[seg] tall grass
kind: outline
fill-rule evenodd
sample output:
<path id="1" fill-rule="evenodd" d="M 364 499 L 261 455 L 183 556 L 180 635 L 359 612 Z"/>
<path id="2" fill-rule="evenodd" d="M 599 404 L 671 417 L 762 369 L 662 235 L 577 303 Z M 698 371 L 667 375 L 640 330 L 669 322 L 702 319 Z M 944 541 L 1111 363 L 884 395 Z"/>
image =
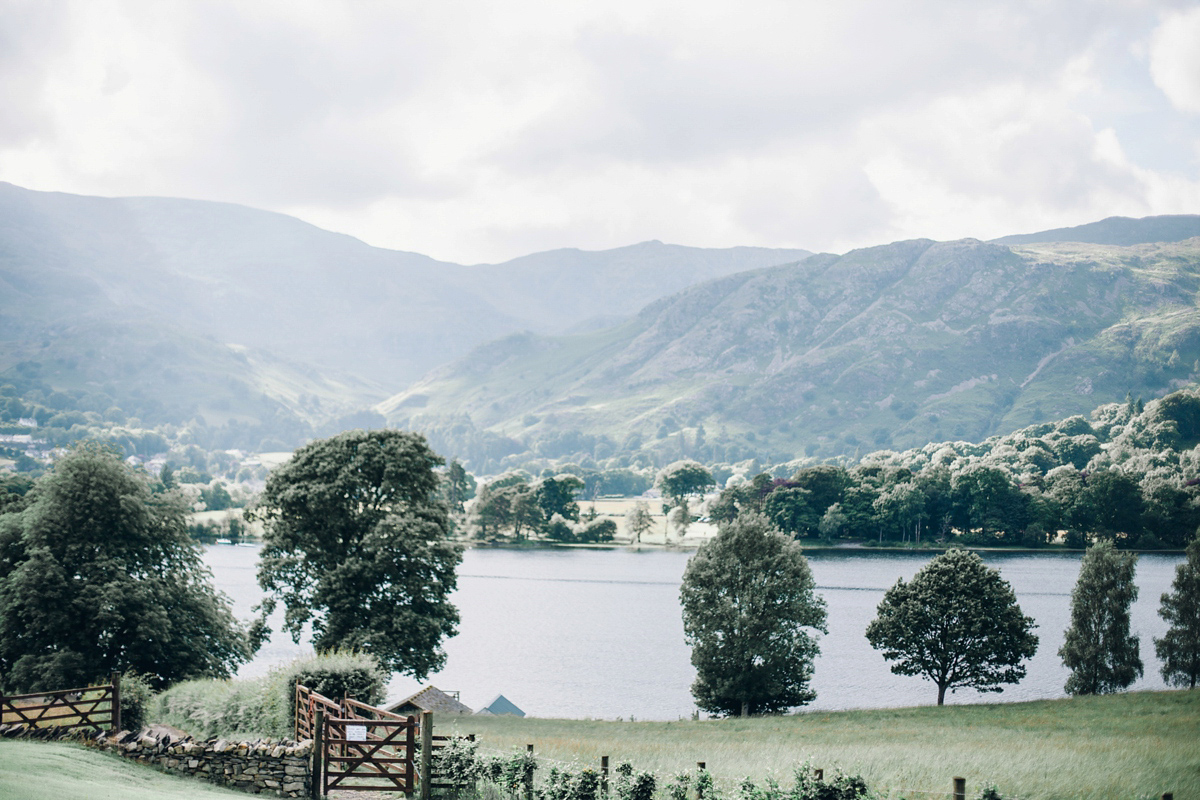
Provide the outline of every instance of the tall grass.
<path id="1" fill-rule="evenodd" d="M 219 736 L 233 738 L 288 738 L 293 732 L 295 684 L 299 681 L 310 688 L 335 699 L 347 694 L 369 703 L 382 699 L 386 676 L 373 656 L 346 651 L 334 651 L 300 659 L 278 668 L 259 678 L 238 680 L 194 680 L 176 684 L 156 698 L 150 713 L 151 720 L 178 728 L 200 738 Z"/>
<path id="2" fill-rule="evenodd" d="M 665 722 L 614 722 L 472 717 L 440 720 L 440 732 L 477 733 L 481 752 L 507 752 L 532 742 L 541 759 L 596 765 L 603 754 L 657 773 L 661 779 L 705 761 L 719 783 L 729 791 L 745 776 L 760 782 L 770 776 L 787 785 L 795 765 L 809 759 L 814 766 L 862 774 L 876 791 L 891 797 L 934 797 L 924 792 L 949 792 L 953 776 L 966 777 L 971 796 L 985 783 L 995 783 L 1006 798 L 1133 798 L 1171 791 L 1176 798 L 1200 798 L 1200 695 L 1199 691 L 1146 692 L 1039 702 L 824 713 L 745 719 Z"/>

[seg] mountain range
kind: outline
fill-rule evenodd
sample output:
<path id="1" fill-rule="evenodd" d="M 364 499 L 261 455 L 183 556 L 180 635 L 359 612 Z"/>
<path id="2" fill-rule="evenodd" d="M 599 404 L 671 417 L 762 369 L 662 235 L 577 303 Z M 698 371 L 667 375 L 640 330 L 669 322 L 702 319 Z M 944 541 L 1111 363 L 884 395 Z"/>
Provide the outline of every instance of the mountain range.
<path id="1" fill-rule="evenodd" d="M 372 247 L 351 237 L 325 231 L 291 217 L 230 204 L 163 198 L 103 198 L 31 191 L 0 182 L 0 374 L 24 362 L 55 388 L 100 388 L 120 406 L 156 421 L 182 423 L 198 414 L 212 424 L 261 420 L 265 413 L 292 414 L 315 424 L 379 400 L 431 369 L 491 339 L 522 329 L 546 333 L 586 328 L 632 315 L 645 303 L 710 277 L 806 258 L 808 251 L 758 248 L 703 249 L 649 242 L 607 251 L 562 250 L 530 255 L 502 264 L 458 265 L 416 254 Z"/>
<path id="2" fill-rule="evenodd" d="M 0 182 L 0 381 L 72 394 L 79 407 L 155 424 L 224 426 L 223 446 L 285 446 L 341 426 L 387 423 L 425 430 L 443 453 L 468 459 L 476 470 L 489 470 L 535 458 L 656 463 L 686 455 L 710 460 L 824 458 L 947 438 L 975 439 L 1033 422 L 1089 410 L 1105 399 L 1156 395 L 1197 378 L 1200 356 L 1200 216 L 1124 218 L 986 242 L 911 240 L 836 255 L 750 247 L 704 250 L 652 241 L 607 251 L 555 250 L 496 264 L 462 265 L 375 247 L 284 215 L 228 204 L 164 198 L 101 198 L 32 191 Z"/>
<path id="3" fill-rule="evenodd" d="M 682 457 L 731 462 L 756 455 L 784 462 L 802 454 L 819 459 L 951 439 L 977 440 L 1027 425 L 1087 412 L 1103 401 L 1159 395 L 1200 378 L 1200 238 L 1129 245 L 1052 242 L 1007 245 L 970 239 L 950 242 L 906 241 L 718 278 L 650 304 L 632 320 L 608 330 L 572 336 L 514 335 L 489 344 L 432 374 L 378 406 L 392 424 L 429 431 L 441 447 L 485 459 L 508 451 L 510 464 L 532 456 L 599 459 L 614 453 L 649 453 L 654 464 Z M 1112 225 L 1128 238 L 1128 224 Z"/>

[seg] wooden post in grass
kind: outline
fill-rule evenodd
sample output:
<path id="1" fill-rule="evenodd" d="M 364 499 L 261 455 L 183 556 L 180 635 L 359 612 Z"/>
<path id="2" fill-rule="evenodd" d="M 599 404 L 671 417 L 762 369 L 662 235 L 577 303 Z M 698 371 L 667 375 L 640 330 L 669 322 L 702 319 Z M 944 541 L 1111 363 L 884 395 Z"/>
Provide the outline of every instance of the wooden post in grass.
<path id="1" fill-rule="evenodd" d="M 115 733 L 121 730 L 120 687 L 120 673 L 115 671 L 111 673 L 111 705 L 112 709 L 111 716 L 111 732 Z"/>
<path id="2" fill-rule="evenodd" d="M 953 777 L 953 796 L 954 800 L 966 800 L 966 782 L 964 778 L 958 777 Z"/>
<path id="3" fill-rule="evenodd" d="M 527 770 L 524 777 L 525 789 L 525 800 L 533 800 L 533 770 Z M 534 744 L 527 744 L 527 753 L 532 761 L 534 750 Z"/>
<path id="4" fill-rule="evenodd" d="M 698 780 L 697 785 L 697 800 L 703 800 L 703 790 Z M 697 764 L 697 769 L 701 771 L 706 770 L 706 762 L 698 761 Z"/>
<path id="5" fill-rule="evenodd" d="M 433 711 L 422 711 L 420 722 L 421 743 L 420 766 L 420 800 L 430 800 L 433 781 L 432 768 L 433 728 Z"/>
<path id="6" fill-rule="evenodd" d="M 601 757 L 601 769 L 600 788 L 602 797 L 607 797 L 609 789 L 609 756 L 605 755 Z"/>
<path id="7" fill-rule="evenodd" d="M 817 781 L 823 781 L 823 768 L 814 768 L 814 776 Z"/>
<path id="8" fill-rule="evenodd" d="M 310 796 L 316 800 L 323 796 L 323 776 L 324 724 L 324 708 L 317 706 L 312 734 L 312 765 L 310 779 Z"/>

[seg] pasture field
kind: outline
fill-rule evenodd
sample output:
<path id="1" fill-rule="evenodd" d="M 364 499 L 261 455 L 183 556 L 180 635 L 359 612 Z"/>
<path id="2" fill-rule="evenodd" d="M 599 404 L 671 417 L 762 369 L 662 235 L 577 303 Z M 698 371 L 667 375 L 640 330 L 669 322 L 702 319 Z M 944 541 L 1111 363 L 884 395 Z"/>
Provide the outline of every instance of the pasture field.
<path id="1" fill-rule="evenodd" d="M 1 740 L 0 745 L 0 800 L 67 800 L 77 798 L 92 800 L 188 800 L 192 798 L 247 797 L 246 793 L 220 788 L 200 781 L 163 774 L 153 769 L 75 744 L 56 742 Z"/>
<path id="2" fill-rule="evenodd" d="M 558 761 L 597 766 L 602 755 L 657 773 L 661 781 L 704 760 L 719 786 L 731 790 L 746 776 L 760 783 L 771 776 L 789 786 L 793 768 L 808 759 L 816 767 L 862 774 L 883 797 L 912 799 L 948 796 L 953 776 L 967 778 L 968 796 L 974 796 L 985 783 L 994 783 L 1005 797 L 1127 799 L 1153 797 L 1172 791 L 1176 800 L 1200 797 L 1200 690 L 1132 693 L 1034 702 L 799 714 L 763 718 L 664 722 L 567 720 L 497 717 L 442 718 L 440 732 L 476 733 L 483 753 L 505 754 L 531 743 L 546 768 Z"/>

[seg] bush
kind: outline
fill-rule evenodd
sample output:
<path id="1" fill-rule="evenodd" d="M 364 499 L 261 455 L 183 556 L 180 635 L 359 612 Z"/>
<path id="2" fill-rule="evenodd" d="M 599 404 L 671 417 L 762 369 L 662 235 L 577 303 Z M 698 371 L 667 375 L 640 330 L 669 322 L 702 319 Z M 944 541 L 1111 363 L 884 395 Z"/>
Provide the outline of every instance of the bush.
<path id="1" fill-rule="evenodd" d="M 133 672 L 126 672 L 120 676 L 120 703 L 121 727 L 126 730 L 137 731 L 144 727 L 147 723 L 148 716 L 154 696 L 154 692 L 148 681 L 141 676 Z"/>
<path id="2" fill-rule="evenodd" d="M 298 682 L 334 700 L 349 696 L 369 704 L 378 704 L 383 698 L 387 677 L 373 656 L 345 651 L 337 651 L 296 660 L 259 678 L 239 680 L 193 680 L 179 683 L 159 695 L 154 706 L 154 718 L 202 738 L 218 736 L 251 738 L 256 737 L 286 738 L 293 736 L 295 687 Z"/>
<path id="3" fill-rule="evenodd" d="M 280 673 L 274 672 L 260 678 L 240 680 L 195 680 L 178 683 L 159 695 L 154 706 L 154 719 L 185 731 L 199 738 L 224 737 L 258 738 L 263 737 L 287 738 L 292 734 L 291 702 L 285 701 Z"/>
<path id="4" fill-rule="evenodd" d="M 374 706 L 384 700 L 386 685 L 389 675 L 384 671 L 375 657 L 368 654 L 345 650 L 336 650 L 294 661 L 281 669 L 286 683 L 286 699 L 289 715 L 294 714 L 295 687 L 298 683 L 333 700 L 349 697 Z"/>
<path id="5" fill-rule="evenodd" d="M 581 542 L 611 542 L 617 532 L 617 523 L 611 519 L 604 519 L 602 520 L 596 520 L 588 524 L 580 533 L 578 537 Z"/>

